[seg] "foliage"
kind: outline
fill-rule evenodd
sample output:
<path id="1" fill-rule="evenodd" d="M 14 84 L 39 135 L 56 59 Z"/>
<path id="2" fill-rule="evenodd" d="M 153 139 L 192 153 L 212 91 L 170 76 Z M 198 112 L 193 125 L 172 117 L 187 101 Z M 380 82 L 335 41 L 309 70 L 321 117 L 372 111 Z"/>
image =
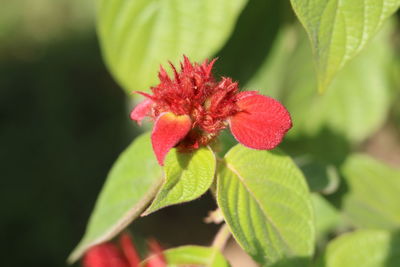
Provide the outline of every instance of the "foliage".
<path id="1" fill-rule="evenodd" d="M 237 145 L 225 155 L 225 161 L 220 164 L 217 180 L 217 200 L 225 219 L 237 241 L 254 259 L 263 264 L 271 264 L 288 257 L 306 257 L 312 255 L 314 248 L 314 223 L 313 210 L 309 194 L 304 177 L 297 167 L 288 156 L 280 152 L 256 151 Z"/>
<path id="2" fill-rule="evenodd" d="M 156 74 L 159 64 L 170 60 L 173 64 L 184 54 L 194 60 L 201 61 L 214 55 L 246 56 L 252 48 L 252 40 L 247 40 L 247 51 L 243 49 L 242 32 L 234 30 L 241 27 L 241 20 L 258 27 L 245 30 L 268 33 L 268 42 L 258 59 L 258 65 L 247 82 L 246 89 L 255 89 L 279 99 L 292 115 L 293 127 L 283 144 L 284 150 L 253 150 L 242 145 L 252 146 L 238 139 L 232 126 L 237 115 L 225 116 L 235 136 L 242 144 L 234 146 L 229 138 L 217 138 L 214 143 L 190 152 L 181 151 L 182 145 L 170 150 L 165 160 L 156 161 L 150 145 L 150 133 L 143 134 L 119 157 L 111 170 L 92 215 L 84 238 L 71 255 L 70 261 L 77 260 L 89 247 L 111 239 L 117 235 L 138 216 L 145 216 L 165 207 L 190 201 L 198 198 L 211 188 L 223 218 L 235 240 L 261 266 L 355 266 L 395 266 L 400 263 L 399 242 L 395 231 L 400 230 L 400 170 L 373 159 L 365 151 L 363 143 L 383 126 L 394 103 L 392 99 L 396 84 L 391 77 L 393 69 L 398 69 L 398 62 L 394 62 L 395 48 L 390 38 L 398 29 L 390 18 L 400 6 L 400 0 L 292 0 L 291 5 L 305 31 L 300 26 L 288 7 L 277 3 L 278 10 L 286 15 L 276 21 L 278 29 L 274 32 L 264 31 L 266 26 L 257 24 L 263 12 L 254 9 L 262 4 L 241 0 L 229 1 L 139 0 L 98 0 L 97 28 L 104 58 L 110 71 L 128 95 L 134 90 L 156 90 Z M 164 251 L 170 265 L 193 264 L 211 266 L 228 266 L 215 247 L 209 248 L 187 246 Z M 256 119 L 249 116 L 241 120 L 241 134 L 265 136 L 265 126 L 244 131 L 246 125 L 252 125 Z M 161 143 L 168 141 L 168 150 L 183 140 L 181 136 L 171 139 L 173 128 L 182 126 L 177 123 L 163 132 Z M 246 76 L 246 68 L 254 69 L 254 65 L 245 60 L 243 64 L 236 64 L 234 74 Z M 186 125 L 192 124 L 193 113 L 172 114 L 168 108 L 170 116 L 163 122 L 185 116 Z M 156 103 L 161 110 L 152 118 L 166 116 L 165 102 Z M 176 73 L 175 78 L 178 82 L 167 90 L 173 94 L 183 78 Z M 160 82 L 170 84 L 165 71 L 160 73 Z M 261 108 L 250 103 L 249 113 Z M 316 243 L 321 256 L 315 261 Z M 157 96 L 141 93 L 153 101 Z M 240 102 L 245 97 L 229 100 Z M 180 102 L 175 104 L 174 109 L 180 109 Z M 204 78 L 199 75 L 192 80 Z M 207 86 L 212 82 L 202 82 Z M 307 41 L 306 32 L 311 42 Z"/>
<path id="3" fill-rule="evenodd" d="M 137 90 L 147 90 L 156 82 L 158 66 L 169 60 L 175 63 L 180 59 L 182 54 L 190 55 L 193 60 L 199 60 L 209 57 L 219 49 L 228 37 L 240 12 L 247 0 L 224 0 L 220 1 L 206 0 L 199 1 L 147 0 L 132 1 L 108 0 L 100 0 L 98 10 L 98 31 L 105 58 L 116 79 L 122 84 L 127 93 Z"/>
<path id="4" fill-rule="evenodd" d="M 326 251 L 317 266 L 322 266 L 331 267 L 338 266 L 353 266 L 358 265 L 372 267 L 391 267 L 398 266 L 400 262 L 400 240 L 398 235 L 382 230 L 363 229 L 351 233 L 345 234 L 333 240 L 327 247 Z"/>
<path id="5" fill-rule="evenodd" d="M 163 253 L 167 262 L 168 262 L 168 267 L 178 267 L 184 265 L 197 266 L 224 267 L 228 267 L 229 265 L 220 252 L 214 248 L 197 246 L 182 246 L 178 247 L 164 251 Z"/>
<path id="6" fill-rule="evenodd" d="M 323 92 L 331 81 L 336 73 L 344 67 L 348 61 L 358 54 L 383 25 L 386 19 L 392 15 L 397 10 L 400 5 L 400 1 L 396 0 L 355 0 L 351 1 L 329 0 L 291 0 L 293 8 L 308 33 L 313 46 L 315 57 L 319 88 Z"/>

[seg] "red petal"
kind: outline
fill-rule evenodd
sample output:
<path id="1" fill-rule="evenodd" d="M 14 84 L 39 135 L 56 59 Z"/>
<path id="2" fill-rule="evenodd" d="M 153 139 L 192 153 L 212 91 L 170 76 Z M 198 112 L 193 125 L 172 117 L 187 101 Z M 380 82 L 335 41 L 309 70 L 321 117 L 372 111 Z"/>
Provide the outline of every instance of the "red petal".
<path id="1" fill-rule="evenodd" d="M 138 254 L 130 236 L 126 233 L 124 233 L 120 238 L 120 244 L 125 257 L 129 263 L 129 266 L 132 267 L 139 267 L 140 262 L 140 258 Z"/>
<path id="2" fill-rule="evenodd" d="M 238 101 L 244 98 L 254 95 L 258 95 L 258 91 L 243 91 L 239 93 L 236 96 L 236 100 Z"/>
<path id="3" fill-rule="evenodd" d="M 155 255 L 151 257 L 150 257 L 147 262 L 146 267 L 165 267 L 167 266 L 165 261 L 162 255 Z"/>
<path id="4" fill-rule="evenodd" d="M 215 63 L 217 59 L 218 58 L 214 58 L 209 64 L 207 59 L 203 62 L 203 66 L 202 64 L 204 71 L 205 69 L 205 75 L 207 78 L 211 76 L 211 74 L 213 66 Z"/>
<path id="5" fill-rule="evenodd" d="M 150 239 L 149 244 L 150 249 L 154 256 L 150 257 L 147 263 L 146 267 L 167 267 L 166 262 L 162 253 L 162 248 L 157 241 L 153 240 L 151 240 Z"/>
<path id="6" fill-rule="evenodd" d="M 170 79 L 166 71 L 165 70 L 161 64 L 160 66 L 160 70 L 158 76 L 159 76 L 159 80 L 163 83 L 164 82 L 170 82 Z"/>
<path id="7" fill-rule="evenodd" d="M 152 104 L 153 104 L 152 100 L 148 99 L 145 99 L 145 100 L 138 104 L 132 111 L 130 115 L 130 118 L 133 120 L 138 121 L 136 122 L 140 125 L 144 117 L 147 116 L 151 109 Z"/>
<path id="8" fill-rule="evenodd" d="M 164 159 L 169 150 L 174 147 L 177 143 L 185 137 L 191 128 L 191 120 L 189 116 L 185 115 L 178 116 L 170 112 L 163 112 L 157 119 L 154 125 L 151 138 L 152 142 L 153 149 L 160 165 L 163 165 Z"/>
<path id="9" fill-rule="evenodd" d="M 104 244 L 97 245 L 88 250 L 83 259 L 83 266 L 86 267 L 130 267 L 128 263 L 118 248 L 114 245 L 110 243 L 102 243 Z"/>
<path id="10" fill-rule="evenodd" d="M 291 118 L 289 113 L 283 105 L 275 99 L 261 95 L 250 94 L 240 99 L 237 104 L 242 111 L 238 113 L 230 118 L 230 125 L 231 131 L 237 141 L 250 148 L 259 149 L 274 149 L 281 141 L 286 133 L 292 126 Z"/>

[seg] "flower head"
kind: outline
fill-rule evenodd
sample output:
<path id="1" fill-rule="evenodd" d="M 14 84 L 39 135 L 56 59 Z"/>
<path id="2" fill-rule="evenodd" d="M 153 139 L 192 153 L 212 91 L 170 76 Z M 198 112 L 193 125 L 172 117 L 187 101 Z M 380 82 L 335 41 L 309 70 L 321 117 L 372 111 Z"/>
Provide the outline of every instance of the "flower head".
<path id="1" fill-rule="evenodd" d="M 88 250 L 83 259 L 83 266 L 86 267 L 140 267 L 140 258 L 137 252 L 135 247 L 132 242 L 131 238 L 128 234 L 124 233 L 120 238 L 119 243 L 119 247 L 115 244 L 108 242 L 97 245 Z M 150 249 L 154 255 L 152 258 L 151 256 L 144 267 L 166 267 L 166 263 L 162 254 L 162 250 L 158 243 L 154 240 L 149 243 Z"/>
<path id="2" fill-rule="evenodd" d="M 206 145 L 216 137 L 218 133 L 229 125 L 234 137 L 245 146 L 255 149 L 273 149 L 281 142 L 284 135 L 292 126 L 290 115 L 286 108 L 273 98 L 261 95 L 254 91 L 239 92 L 238 83 L 227 77 L 222 77 L 220 81 L 216 80 L 212 74 L 212 69 L 215 59 L 210 62 L 206 59 L 202 64 L 192 63 L 185 55 L 179 73 L 174 65 L 170 64 L 173 71 L 173 77 L 169 76 L 163 67 L 160 68 L 159 76 L 160 82 L 157 86 L 151 88 L 152 94 L 137 92 L 147 98 L 131 111 L 131 119 L 136 121 L 140 124 L 144 117 L 148 116 L 153 119 L 155 123 L 152 134 L 152 143 L 158 162 L 162 165 L 166 155 L 171 148 L 177 146 L 181 150 L 191 150 Z"/>

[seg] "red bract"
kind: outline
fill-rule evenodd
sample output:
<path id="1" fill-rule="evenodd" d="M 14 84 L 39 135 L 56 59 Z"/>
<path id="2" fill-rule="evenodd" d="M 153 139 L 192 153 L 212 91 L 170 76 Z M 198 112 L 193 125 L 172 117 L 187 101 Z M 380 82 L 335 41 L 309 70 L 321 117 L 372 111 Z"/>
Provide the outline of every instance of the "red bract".
<path id="1" fill-rule="evenodd" d="M 83 259 L 83 266 L 86 267 L 139 267 L 140 263 L 140 258 L 137 252 L 135 247 L 132 242 L 131 237 L 127 234 L 122 234 L 119 243 L 120 247 L 110 242 L 100 244 L 93 247 L 88 250 Z M 144 267 L 166 267 L 166 263 L 162 254 L 162 249 L 155 240 L 150 243 L 150 249 L 154 255 L 147 263 Z"/>
<path id="2" fill-rule="evenodd" d="M 206 145 L 217 136 L 220 131 L 229 125 L 234 136 L 239 142 L 248 147 L 255 149 L 273 149 L 282 141 L 283 137 L 292 125 L 290 115 L 286 108 L 276 100 L 259 94 L 255 91 L 239 92 L 238 85 L 229 78 L 223 77 L 220 81 L 216 81 L 211 72 L 215 59 L 209 63 L 207 59 L 201 64 L 191 63 L 185 55 L 179 73 L 171 63 L 173 78 L 169 76 L 161 66 L 159 74 L 160 83 L 156 86 L 151 88 L 153 94 L 137 92 L 147 98 L 131 111 L 131 119 L 140 123 L 147 116 L 152 118 L 155 122 L 152 134 L 152 145 L 159 164 L 163 165 L 164 159 L 169 150 L 176 146 L 182 151 L 191 150 Z"/>

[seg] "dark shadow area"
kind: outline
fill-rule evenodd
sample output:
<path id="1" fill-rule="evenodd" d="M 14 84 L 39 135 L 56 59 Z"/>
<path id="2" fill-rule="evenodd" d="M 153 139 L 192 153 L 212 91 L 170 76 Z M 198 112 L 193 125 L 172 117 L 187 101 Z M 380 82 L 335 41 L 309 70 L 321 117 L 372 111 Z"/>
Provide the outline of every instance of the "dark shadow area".
<path id="1" fill-rule="evenodd" d="M 20 266 L 65 266 L 66 257 L 82 236 L 86 222 L 98 193 L 112 163 L 134 136 L 129 122 L 125 96 L 113 81 L 103 65 L 94 32 L 81 37 L 77 36 L 40 48 L 40 53 L 28 58 L 15 58 L 10 56 L 0 62 L 0 116 L 1 122 L 0 139 L 1 185 L 0 189 L 1 209 L 1 249 L 3 257 L 1 265 L 9 267 Z"/>
<path id="2" fill-rule="evenodd" d="M 340 178 L 337 169 L 333 166 L 322 163 L 315 159 L 311 159 L 313 160 L 308 161 L 303 164 L 299 164 L 299 168 L 300 167 L 307 181 L 309 187 L 312 192 L 320 192 L 325 194 L 329 194 L 335 191 L 338 187 L 340 183 Z"/>
<path id="3" fill-rule="evenodd" d="M 398 267 L 400 264 L 400 229 L 392 234 L 392 237 L 390 242 L 389 251 L 387 258 L 385 262 L 385 267 Z"/>
<path id="4" fill-rule="evenodd" d="M 30 58 L 17 58 L 11 55 L 0 62 L 0 117 L 1 121 L 0 142 L 0 155 L 2 175 L 0 193 L 2 219 L 0 223 L 0 236 L 3 241 L 0 248 L 4 256 L 1 266 L 14 267 L 26 266 L 57 267 L 66 266 L 66 258 L 82 237 L 92 209 L 110 168 L 117 157 L 129 144 L 137 134 L 137 127 L 129 119 L 129 111 L 126 105 L 126 96 L 109 75 L 101 58 L 95 33 L 91 33 L 47 45 L 40 49 L 40 54 Z M 166 248 L 173 246 L 189 244 L 210 245 L 219 226 L 206 224 L 202 222 L 210 210 L 215 209 L 215 202 L 209 194 L 200 199 L 186 204 L 169 207 L 147 217 L 139 218 L 131 227 L 135 241 L 146 240 L 149 236 L 156 238 Z"/>
<path id="5" fill-rule="evenodd" d="M 226 153 L 234 146 L 238 143 L 231 133 L 229 128 L 227 128 L 222 131 L 218 137 L 212 145 L 213 149 L 217 154 L 220 158 L 223 158 Z"/>
<path id="6" fill-rule="evenodd" d="M 284 1 L 249 1 L 239 18 L 233 33 L 228 41 L 222 49 L 215 55 L 220 59 L 215 66 L 217 74 L 231 77 L 235 80 L 239 80 L 242 85 L 246 84 L 247 82 L 258 69 L 268 55 L 279 28 L 283 21 L 291 19 L 293 15 L 289 4 Z"/>
<path id="7" fill-rule="evenodd" d="M 188 167 L 189 163 L 191 160 L 194 154 L 194 153 L 189 151 L 185 153 L 178 153 L 177 156 L 177 160 L 179 164 L 180 167 L 184 170 L 186 170 Z"/>
<path id="8" fill-rule="evenodd" d="M 132 224 L 129 228 L 132 232 L 134 236 L 149 237 L 155 237 L 161 244 L 165 248 L 194 244 L 195 245 L 203 245 L 207 246 L 211 245 L 214 237 L 220 226 L 213 224 L 207 224 L 203 222 L 209 211 L 216 208 L 215 201 L 209 192 L 198 199 L 190 202 L 167 207 L 145 217 L 140 218 Z"/>
<path id="9" fill-rule="evenodd" d="M 282 145 L 283 149 L 290 155 L 295 158 L 300 158 L 305 157 L 312 160 L 310 166 L 303 166 L 302 170 L 312 191 L 317 191 L 322 186 L 329 186 L 333 177 L 329 177 L 330 173 L 328 171 L 327 166 L 331 166 L 335 168 L 334 179 L 338 179 L 339 186 L 330 191 L 331 194 L 325 196 L 327 200 L 333 204 L 336 208 L 340 209 L 343 197 L 348 191 L 348 186 L 345 181 L 341 176 L 340 169 L 352 149 L 351 145 L 349 143 L 344 137 L 333 132 L 329 128 L 324 128 L 315 136 L 301 136 L 294 139 L 285 139 Z"/>
<path id="10" fill-rule="evenodd" d="M 289 139 L 289 138 L 284 139 L 284 141 L 281 145 L 282 148 L 293 157 L 309 156 L 315 159 L 317 159 L 322 163 L 327 164 L 331 164 L 337 167 L 340 167 L 346 159 L 347 155 L 352 150 L 351 146 L 345 137 L 335 133 L 327 128 L 323 128 L 317 135 L 313 136 L 301 136 L 294 138 Z"/>

